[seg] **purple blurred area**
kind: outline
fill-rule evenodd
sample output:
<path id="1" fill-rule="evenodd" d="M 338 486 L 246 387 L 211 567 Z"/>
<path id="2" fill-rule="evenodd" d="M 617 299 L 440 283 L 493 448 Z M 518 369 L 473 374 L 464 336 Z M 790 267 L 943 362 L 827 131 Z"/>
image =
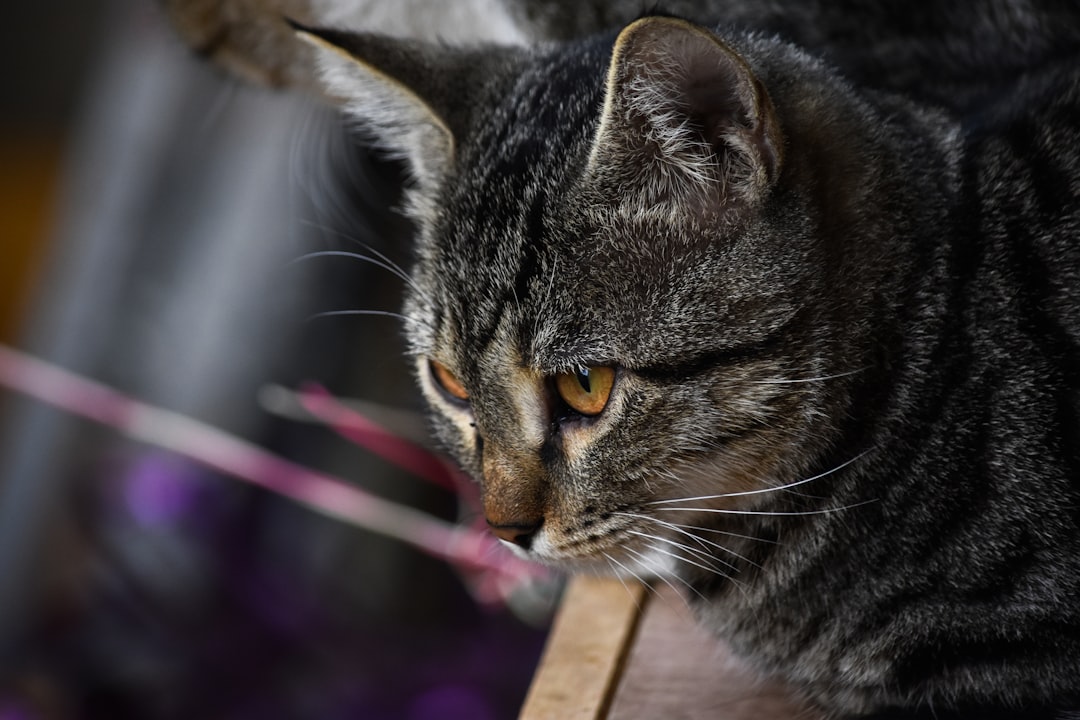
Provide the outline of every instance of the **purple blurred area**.
<path id="1" fill-rule="evenodd" d="M 3 95 L 4 131 L 26 122 L 63 132 L 67 150 L 44 264 L 17 345 L 57 364 L 263 445 L 288 459 L 344 477 L 368 490 L 452 521 L 459 512 L 454 498 L 365 454 L 322 426 L 275 417 L 257 402 L 260 387 L 317 381 L 337 393 L 404 409 L 419 409 L 395 322 L 381 318 L 310 318 L 321 311 L 356 308 L 397 309 L 401 282 L 387 271 L 338 259 L 295 260 L 313 250 L 374 248 L 407 266 L 410 228 L 397 214 L 400 168 L 368 155 L 335 114 L 300 98 L 238 86 L 190 56 L 165 27 L 155 4 L 137 0 L 55 0 L 5 24 L 2 46 L 20 78 Z M 502 719 L 517 715 L 545 633 L 506 611 L 478 607 L 452 568 L 386 540 L 25 399 L 0 392 L 0 720 L 342 719 Z"/>
<path id="2" fill-rule="evenodd" d="M 163 453 L 148 453 L 133 463 L 125 478 L 124 499 L 127 510 L 138 525 L 151 528 L 174 525 L 197 513 L 200 490 L 204 490 L 199 473 L 188 463 Z"/>
<path id="3" fill-rule="evenodd" d="M 72 538 L 66 590 L 46 593 L 17 661 L 7 669 L 0 720 L 55 718 L 352 718 L 436 718 L 480 720 L 514 717 L 540 648 L 543 636 L 506 613 L 478 609 L 444 565 L 418 557 L 408 564 L 410 578 L 390 585 L 381 576 L 364 577 L 364 558 L 340 559 L 336 554 L 364 550 L 361 531 L 336 526 L 277 499 L 209 474 L 168 454 L 129 449 L 103 463 L 97 483 L 84 482 L 80 491 L 77 536 Z M 392 597 L 393 607 L 373 607 L 378 597 Z"/>

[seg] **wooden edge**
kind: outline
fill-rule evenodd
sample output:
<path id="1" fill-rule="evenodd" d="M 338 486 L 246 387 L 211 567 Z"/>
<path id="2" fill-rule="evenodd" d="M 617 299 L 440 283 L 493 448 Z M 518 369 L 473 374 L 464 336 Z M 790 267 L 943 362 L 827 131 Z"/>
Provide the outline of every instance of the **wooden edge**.
<path id="1" fill-rule="evenodd" d="M 645 605 L 644 587 L 636 583 L 626 583 L 610 578 L 577 577 L 570 580 L 522 710 L 518 720 L 600 720 L 606 716 L 619 676 Z"/>

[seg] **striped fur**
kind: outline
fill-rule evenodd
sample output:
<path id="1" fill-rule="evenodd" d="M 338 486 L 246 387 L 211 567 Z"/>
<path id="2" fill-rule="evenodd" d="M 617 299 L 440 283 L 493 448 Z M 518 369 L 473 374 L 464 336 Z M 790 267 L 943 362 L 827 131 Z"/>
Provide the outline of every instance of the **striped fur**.
<path id="1" fill-rule="evenodd" d="M 407 126 L 419 103 L 442 118 L 456 142 L 423 166 L 448 168 L 442 178 L 422 177 L 416 291 L 407 301 L 410 340 L 441 439 L 481 483 L 489 516 L 540 525 L 521 553 L 569 569 L 650 577 L 684 587 L 703 620 L 766 673 L 786 679 L 830 717 L 959 710 L 964 717 L 1048 717 L 1077 703 L 1080 684 L 1080 164 L 1080 75 L 1075 58 L 1052 57 L 946 103 L 876 73 L 843 73 L 801 48 L 758 34 L 721 34 L 669 18 L 646 18 L 619 32 L 529 49 L 496 49 L 463 71 L 471 108 L 464 115 L 438 85 L 421 81 L 379 109 L 382 140 L 414 152 Z M 596 364 L 619 368 L 610 406 L 596 419 L 568 415 L 553 390 L 552 375 Z M 387 86 L 367 65 L 388 72 L 378 43 L 359 36 L 346 43 L 358 78 Z M 431 357 L 452 370 L 471 394 L 468 405 L 446 399 L 426 369 Z"/>
<path id="2" fill-rule="evenodd" d="M 705 626 L 724 636 L 763 673 L 787 680 L 828 718 L 1067 719 L 1080 715 L 1080 6 L 1048 0 L 987 0 L 981 3 L 671 0 L 667 7 L 704 26 L 665 16 L 636 20 L 640 2 L 502 0 L 522 35 L 546 39 L 530 47 L 446 47 L 353 33 L 303 30 L 321 51 L 325 88 L 415 171 L 411 210 L 419 228 L 406 331 L 440 440 L 480 482 L 489 514 L 533 530 L 518 551 L 561 568 L 651 578 L 686 590 Z M 553 376 L 600 364 L 618 369 L 613 396 L 597 417 L 574 415 L 556 394 Z M 433 359 L 453 373 L 470 395 L 467 403 L 446 395 L 428 368 Z"/>

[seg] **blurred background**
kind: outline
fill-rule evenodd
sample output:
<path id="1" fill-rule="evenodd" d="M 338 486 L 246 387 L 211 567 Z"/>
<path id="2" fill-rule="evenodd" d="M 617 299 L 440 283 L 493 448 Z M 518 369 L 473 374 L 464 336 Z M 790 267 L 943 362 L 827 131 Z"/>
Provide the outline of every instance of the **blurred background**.
<path id="1" fill-rule="evenodd" d="M 338 475 L 366 489 L 452 521 L 460 513 L 454 496 L 383 463 L 319 425 L 281 416 L 258 400 L 265 386 L 319 382 L 336 394 L 407 411 L 400 423 L 413 434 L 418 404 L 394 318 L 315 315 L 347 309 L 398 310 L 402 282 L 385 269 L 339 257 L 300 258 L 315 251 L 374 249 L 407 266 L 409 227 L 395 212 L 400 170 L 364 153 L 335 114 L 305 99 L 241 86 L 191 57 L 166 27 L 155 3 L 144 0 L 24 0 L 10 4 L 0 34 L 3 72 L 0 119 L 0 340 L 149 402 L 210 423 L 300 463 Z M 514 718 L 541 650 L 544 621 L 523 622 L 505 608 L 477 605 L 452 567 L 387 540 L 13 393 L 0 390 L 0 720 L 55 718 L 470 718 Z"/>

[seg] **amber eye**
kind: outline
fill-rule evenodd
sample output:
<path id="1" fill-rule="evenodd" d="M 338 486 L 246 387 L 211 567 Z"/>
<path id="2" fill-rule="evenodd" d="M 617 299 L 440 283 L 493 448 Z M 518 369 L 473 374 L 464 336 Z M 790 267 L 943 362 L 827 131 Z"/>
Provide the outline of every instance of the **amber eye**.
<path id="1" fill-rule="evenodd" d="M 599 366 L 586 368 L 576 372 L 564 373 L 555 376 L 555 387 L 562 400 L 574 411 L 584 416 L 595 416 L 603 411 L 609 399 L 615 379 L 615 370 L 609 367 Z"/>
<path id="2" fill-rule="evenodd" d="M 462 401 L 468 401 L 469 395 L 462 384 L 453 373 L 442 364 L 431 359 L 430 364 L 431 372 L 437 383 L 447 394 L 456 399 Z"/>

